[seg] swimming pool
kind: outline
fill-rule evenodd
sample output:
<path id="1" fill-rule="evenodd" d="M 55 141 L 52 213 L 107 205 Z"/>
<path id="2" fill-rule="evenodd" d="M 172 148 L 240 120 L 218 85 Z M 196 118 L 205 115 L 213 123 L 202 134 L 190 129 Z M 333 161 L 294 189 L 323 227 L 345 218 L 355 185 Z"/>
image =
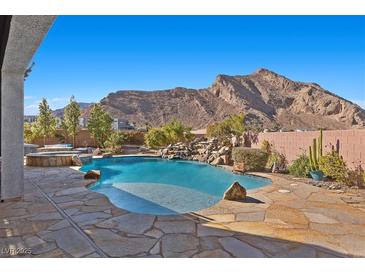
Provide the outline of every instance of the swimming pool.
<path id="1" fill-rule="evenodd" d="M 96 169 L 101 171 L 101 179 L 93 186 L 89 189 L 104 194 L 118 207 L 134 212 L 159 215 L 168 215 L 185 213 L 195 211 L 212 206 L 221 199 L 226 189 L 236 180 L 247 189 L 251 189 L 261 187 L 272 183 L 269 179 L 259 177 L 235 174 L 222 168 L 212 166 L 208 164 L 190 161 L 178 160 L 167 160 L 155 157 L 135 157 L 129 156 L 116 158 L 95 159 L 89 164 L 82 166 L 81 171 L 85 172 L 92 169 Z"/>

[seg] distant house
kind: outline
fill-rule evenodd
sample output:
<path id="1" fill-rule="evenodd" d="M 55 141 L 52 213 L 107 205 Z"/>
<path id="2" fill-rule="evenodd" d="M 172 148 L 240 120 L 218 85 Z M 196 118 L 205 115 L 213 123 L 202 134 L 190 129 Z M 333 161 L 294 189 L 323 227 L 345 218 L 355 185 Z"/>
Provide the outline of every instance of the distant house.
<path id="1" fill-rule="evenodd" d="M 197 137 L 205 137 L 207 132 L 207 129 L 199 129 L 195 130 L 192 130 L 191 133 L 195 135 Z"/>
<path id="2" fill-rule="evenodd" d="M 57 117 L 55 117 L 56 121 L 56 128 L 58 129 L 62 127 L 62 122 L 63 120 L 61 118 Z"/>
<path id="3" fill-rule="evenodd" d="M 122 130 L 135 130 L 136 128 L 135 124 L 129 122 L 129 121 L 116 118 L 113 118 L 112 128 L 117 131 Z"/>
<path id="4" fill-rule="evenodd" d="M 79 120 L 79 126 L 82 128 L 87 128 L 88 122 L 88 118 L 86 117 L 80 117 Z"/>
<path id="5" fill-rule="evenodd" d="M 29 123 L 34 123 L 36 120 L 37 116 L 35 115 L 24 115 L 24 122 Z"/>

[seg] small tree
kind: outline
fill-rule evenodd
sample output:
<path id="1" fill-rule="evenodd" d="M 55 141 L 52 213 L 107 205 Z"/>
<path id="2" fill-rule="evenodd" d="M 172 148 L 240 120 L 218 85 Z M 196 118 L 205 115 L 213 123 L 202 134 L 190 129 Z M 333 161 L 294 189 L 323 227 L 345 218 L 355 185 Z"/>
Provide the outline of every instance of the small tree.
<path id="1" fill-rule="evenodd" d="M 62 124 L 62 128 L 64 129 L 66 134 L 70 134 L 71 137 L 72 135 L 73 147 L 75 147 L 75 139 L 78 132 L 80 128 L 79 123 L 79 119 L 81 115 L 80 105 L 76 102 L 74 96 L 71 96 L 69 104 L 65 107 L 64 114 L 64 120 Z"/>
<path id="2" fill-rule="evenodd" d="M 104 144 L 112 130 L 112 124 L 113 120 L 108 113 L 104 111 L 100 105 L 101 104 L 95 104 L 92 108 L 90 114 L 90 116 L 88 122 L 88 129 L 90 133 L 93 137 L 98 147 L 104 147 Z"/>
<path id="3" fill-rule="evenodd" d="M 35 122 L 34 126 L 34 130 L 35 136 L 42 136 L 44 145 L 46 144 L 46 137 L 49 137 L 54 135 L 56 128 L 56 120 L 52 113 L 52 111 L 48 104 L 47 100 L 43 97 L 42 100 L 39 104 L 39 114 Z"/>
<path id="4" fill-rule="evenodd" d="M 181 122 L 174 118 L 171 122 L 163 126 L 162 129 L 165 133 L 167 141 L 167 142 L 172 143 L 189 141 L 193 136 L 191 133 L 191 128 L 186 126 Z"/>
<path id="5" fill-rule="evenodd" d="M 240 136 L 244 133 L 245 129 L 245 118 L 243 114 L 238 114 L 240 115 L 233 115 L 224 119 L 224 120 L 208 126 L 207 131 L 207 135 L 210 137 L 215 137 L 219 139 L 219 140 L 223 142 L 228 141 L 231 137 L 232 135 L 236 136 Z"/>
<path id="6" fill-rule="evenodd" d="M 146 145 L 152 148 L 156 148 L 175 143 L 180 142 L 184 142 L 189 141 L 195 136 L 191 132 L 191 128 L 186 126 L 178 120 L 174 119 L 172 121 L 159 128 L 151 128 L 145 135 L 145 141 Z"/>

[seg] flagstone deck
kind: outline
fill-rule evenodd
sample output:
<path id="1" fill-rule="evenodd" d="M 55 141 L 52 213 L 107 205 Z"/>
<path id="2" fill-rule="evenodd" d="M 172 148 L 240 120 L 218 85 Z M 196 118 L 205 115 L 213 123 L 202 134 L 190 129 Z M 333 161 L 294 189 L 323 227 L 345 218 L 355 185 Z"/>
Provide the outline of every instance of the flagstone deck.
<path id="1" fill-rule="evenodd" d="M 239 202 L 223 201 L 210 208 L 194 213 L 175 216 L 157 216 L 136 214 L 115 207 L 101 194 L 90 191 L 84 186 L 91 181 L 83 180 L 83 174 L 68 167 L 54 168 L 39 168 L 25 167 L 25 196 L 23 201 L 10 201 L 0 204 L 0 257 L 355 257 L 365 257 L 365 209 L 360 205 L 347 204 L 340 194 L 308 185 L 299 180 L 294 180 L 278 175 L 264 175 L 273 179 L 273 184 L 247 193 L 249 197 L 246 203 Z"/>

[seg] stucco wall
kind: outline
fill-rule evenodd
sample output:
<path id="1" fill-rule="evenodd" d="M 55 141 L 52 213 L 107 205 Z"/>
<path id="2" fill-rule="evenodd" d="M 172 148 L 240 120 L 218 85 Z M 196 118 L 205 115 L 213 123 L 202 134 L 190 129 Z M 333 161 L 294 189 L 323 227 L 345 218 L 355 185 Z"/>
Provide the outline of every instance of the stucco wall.
<path id="1" fill-rule="evenodd" d="M 324 131 L 323 134 L 324 151 L 330 151 L 332 146 L 338 145 L 340 154 L 341 154 L 349 167 L 353 168 L 360 164 L 365 168 L 365 129 L 352 129 L 350 130 L 334 130 Z M 313 138 L 317 138 L 319 135 L 319 131 L 310 131 L 308 132 L 280 132 L 260 133 L 259 138 L 259 142 L 252 146 L 256 147 L 260 147 L 263 140 L 266 140 L 273 144 L 276 150 L 286 155 L 289 163 L 296 159 L 301 153 L 307 153 L 308 146 L 312 144 Z"/>

